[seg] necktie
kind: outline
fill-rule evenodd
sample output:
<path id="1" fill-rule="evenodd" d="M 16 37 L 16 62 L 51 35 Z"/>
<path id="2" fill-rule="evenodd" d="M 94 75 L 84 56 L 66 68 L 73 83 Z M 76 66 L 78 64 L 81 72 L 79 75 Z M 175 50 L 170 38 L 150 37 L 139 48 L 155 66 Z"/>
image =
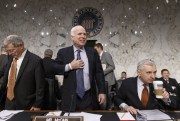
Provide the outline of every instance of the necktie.
<path id="1" fill-rule="evenodd" d="M 14 89 L 16 77 L 16 73 L 17 69 L 16 71 L 17 63 L 17 59 L 14 58 L 12 62 L 9 76 L 8 83 L 7 97 L 10 101 L 11 100 L 14 98 Z"/>
<path id="2" fill-rule="evenodd" d="M 146 86 L 146 84 L 143 84 L 144 87 L 142 92 L 141 99 L 141 100 L 143 107 L 147 107 L 146 106 L 148 102 L 149 97 L 148 90 Z"/>
<path id="3" fill-rule="evenodd" d="M 76 76 L 77 86 L 76 91 L 77 95 L 81 98 L 83 98 L 84 94 L 85 94 L 84 83 L 83 70 L 83 68 L 80 68 L 76 70 Z M 77 50 L 77 60 L 80 60 L 81 59 L 80 54 L 81 50 Z"/>

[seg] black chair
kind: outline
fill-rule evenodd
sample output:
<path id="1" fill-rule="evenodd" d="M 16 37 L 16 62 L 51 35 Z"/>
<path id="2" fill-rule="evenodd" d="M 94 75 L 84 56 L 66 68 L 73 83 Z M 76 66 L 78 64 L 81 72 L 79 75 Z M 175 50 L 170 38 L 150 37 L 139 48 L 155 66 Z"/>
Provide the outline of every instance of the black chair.
<path id="1" fill-rule="evenodd" d="M 46 83 L 45 86 L 45 93 L 44 108 L 47 110 L 53 110 L 57 109 L 57 99 L 59 100 L 61 99 L 61 95 L 60 90 L 58 85 L 58 81 L 54 79 L 45 78 Z"/>

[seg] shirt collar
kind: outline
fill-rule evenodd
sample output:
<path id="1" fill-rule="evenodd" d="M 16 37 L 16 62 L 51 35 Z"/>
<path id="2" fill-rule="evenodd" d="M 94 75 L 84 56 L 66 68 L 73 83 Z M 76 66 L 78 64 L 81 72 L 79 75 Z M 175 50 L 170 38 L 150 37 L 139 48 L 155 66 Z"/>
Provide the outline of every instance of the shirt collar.
<path id="1" fill-rule="evenodd" d="M 77 50 L 80 50 L 77 48 L 73 45 L 74 54 Z M 85 51 L 84 47 L 81 47 L 83 48 L 79 49 L 83 52 Z"/>
<path id="2" fill-rule="evenodd" d="M 144 82 L 138 77 L 137 82 L 138 87 L 139 86 L 143 86 Z M 148 85 L 148 84 L 147 83 L 147 85 Z"/>
<path id="3" fill-rule="evenodd" d="M 102 51 L 99 56 L 101 57 L 103 53 L 103 51 Z"/>

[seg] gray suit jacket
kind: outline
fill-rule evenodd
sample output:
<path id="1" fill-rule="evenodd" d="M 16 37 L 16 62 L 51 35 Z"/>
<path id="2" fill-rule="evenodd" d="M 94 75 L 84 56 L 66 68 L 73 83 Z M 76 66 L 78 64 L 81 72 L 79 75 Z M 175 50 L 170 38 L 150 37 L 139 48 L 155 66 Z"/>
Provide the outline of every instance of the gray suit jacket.
<path id="1" fill-rule="evenodd" d="M 106 82 L 107 80 L 108 82 L 108 86 L 114 85 L 116 80 L 115 77 L 114 73 L 115 67 L 112 57 L 108 52 L 103 52 L 102 56 L 101 57 L 101 63 L 106 65 L 106 69 L 102 71 L 104 71 L 104 73 Z"/>

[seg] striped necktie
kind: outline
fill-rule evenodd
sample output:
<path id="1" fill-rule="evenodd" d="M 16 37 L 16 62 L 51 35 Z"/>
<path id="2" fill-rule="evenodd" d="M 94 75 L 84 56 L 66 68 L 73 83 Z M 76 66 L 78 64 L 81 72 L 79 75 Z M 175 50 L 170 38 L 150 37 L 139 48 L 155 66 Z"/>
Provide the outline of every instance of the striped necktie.
<path id="1" fill-rule="evenodd" d="M 77 95 L 81 98 L 83 98 L 84 94 L 85 94 L 84 81 L 83 72 L 83 68 L 80 68 L 76 70 L 76 76 L 77 86 L 76 91 Z M 80 60 L 81 58 L 80 54 L 81 50 L 77 50 L 77 60 Z"/>

